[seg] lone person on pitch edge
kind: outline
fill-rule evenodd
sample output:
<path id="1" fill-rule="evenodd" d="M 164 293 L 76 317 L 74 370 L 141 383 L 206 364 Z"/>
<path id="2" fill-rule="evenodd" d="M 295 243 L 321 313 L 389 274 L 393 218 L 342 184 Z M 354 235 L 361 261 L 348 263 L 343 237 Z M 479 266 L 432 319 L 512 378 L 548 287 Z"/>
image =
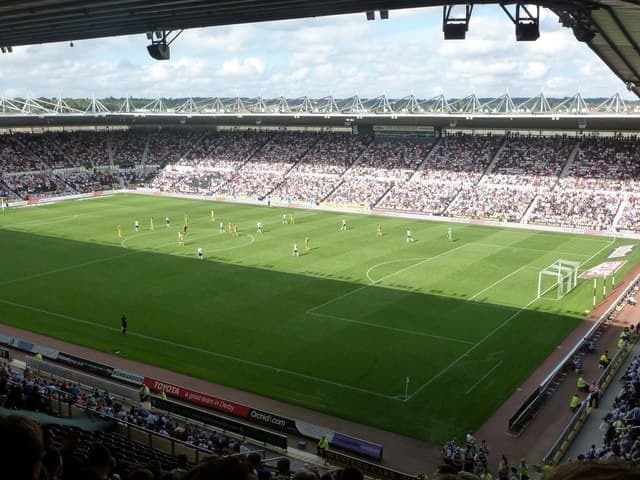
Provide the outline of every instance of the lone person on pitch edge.
<path id="1" fill-rule="evenodd" d="M 121 331 L 123 335 L 126 335 L 128 325 L 127 323 L 127 319 L 126 314 L 123 313 L 121 319 Z"/>

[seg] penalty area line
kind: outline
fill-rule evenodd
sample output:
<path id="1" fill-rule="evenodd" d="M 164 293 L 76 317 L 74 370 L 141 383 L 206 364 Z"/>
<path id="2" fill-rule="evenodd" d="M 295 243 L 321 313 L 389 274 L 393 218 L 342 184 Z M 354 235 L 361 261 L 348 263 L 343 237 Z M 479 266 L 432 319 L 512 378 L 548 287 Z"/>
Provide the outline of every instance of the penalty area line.
<path id="1" fill-rule="evenodd" d="M 527 264 L 510 273 L 501 278 L 482 290 L 478 292 L 471 297 L 466 300 L 465 303 L 469 302 L 473 300 L 485 292 L 489 290 L 502 282 L 512 276 L 515 275 L 527 267 Z"/>
<path id="2" fill-rule="evenodd" d="M 176 342 L 135 332 L 128 330 L 127 336 L 137 337 L 145 340 L 199 353 L 271 371 L 277 374 L 283 373 L 287 375 L 326 384 L 344 389 L 353 391 L 390 400 L 399 401 L 395 396 L 385 394 L 313 376 L 245 359 Z M 27 310 L 36 312 L 101 329 L 117 333 L 120 333 L 120 328 L 117 328 L 83 319 L 23 304 L 18 303 L 3 299 L 0 299 L 0 303 Z"/>
<path id="3" fill-rule="evenodd" d="M 381 282 L 423 264 L 442 257 L 467 246 L 469 244 L 464 244 L 458 247 L 444 251 L 437 255 L 432 257 L 428 257 L 418 262 L 380 278 L 370 284 L 366 284 L 330 299 L 323 303 L 309 309 L 304 313 L 310 314 L 324 307 L 340 300 L 365 289 L 376 286 Z M 375 265 L 368 270 L 370 271 Z"/>
<path id="4" fill-rule="evenodd" d="M 435 335 L 423 332 L 376 324 L 366 322 L 348 318 L 314 312 L 310 312 L 309 315 L 332 319 L 339 321 L 361 325 L 368 327 L 381 329 L 390 331 L 394 331 L 407 334 L 426 337 L 451 342 L 461 343 L 473 346 L 474 342 L 468 341 L 462 339 L 450 337 Z"/>
<path id="5" fill-rule="evenodd" d="M 454 360 L 447 366 L 428 380 L 410 395 L 407 397 L 406 401 L 410 400 L 426 388 L 445 374 L 460 362 L 467 357 L 487 340 L 493 336 L 497 332 L 509 324 L 512 320 L 518 316 L 539 299 L 535 298 L 525 305 L 502 322 L 470 348 Z"/>
<path id="6" fill-rule="evenodd" d="M 490 376 L 490 374 L 498 368 L 504 361 L 505 360 L 502 360 L 499 362 L 484 375 L 473 384 L 465 393 L 465 395 L 467 395 L 473 391 L 480 383 Z"/>

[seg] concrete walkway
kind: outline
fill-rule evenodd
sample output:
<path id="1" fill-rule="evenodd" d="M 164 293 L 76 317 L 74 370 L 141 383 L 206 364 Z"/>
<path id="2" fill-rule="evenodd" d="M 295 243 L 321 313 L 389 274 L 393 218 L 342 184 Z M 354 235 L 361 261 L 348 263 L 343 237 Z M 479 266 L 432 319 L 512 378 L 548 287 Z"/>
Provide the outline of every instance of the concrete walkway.
<path id="1" fill-rule="evenodd" d="M 593 410 L 561 462 L 566 462 L 570 460 L 575 460 L 578 455 L 583 454 L 589 450 L 592 444 L 595 444 L 597 448 L 603 444 L 603 419 L 608 413 L 612 411 L 615 398 L 620 391 L 621 385 L 620 381 L 622 377 L 626 372 L 629 365 L 635 356 L 640 354 L 640 342 L 637 342 L 632 349 L 625 362 L 616 375 L 605 392 L 601 395 L 598 408 Z"/>

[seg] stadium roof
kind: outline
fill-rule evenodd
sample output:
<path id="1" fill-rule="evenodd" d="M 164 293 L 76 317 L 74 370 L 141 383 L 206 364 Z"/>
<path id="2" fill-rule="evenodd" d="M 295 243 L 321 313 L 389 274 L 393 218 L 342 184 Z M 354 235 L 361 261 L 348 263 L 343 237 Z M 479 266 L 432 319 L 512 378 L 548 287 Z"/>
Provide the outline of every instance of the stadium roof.
<path id="1" fill-rule="evenodd" d="M 174 100 L 160 98 L 155 100 L 109 99 L 102 101 L 95 99 L 10 99 L 0 96 L 0 128 L 73 127 L 136 127 L 181 126 L 209 128 L 219 126 L 268 127 L 322 127 L 326 128 L 370 126 L 389 127 L 403 131 L 419 130 L 424 127 L 428 128 L 569 131 L 593 131 L 638 132 L 640 128 L 640 105 L 627 104 L 618 93 L 605 100 L 586 100 L 579 94 L 562 99 L 547 99 L 543 94 L 527 99 L 513 99 L 507 94 L 488 99 L 480 99 L 474 93 L 463 98 L 449 99 L 442 95 L 427 99 L 419 99 L 412 95 L 399 99 L 392 99 L 384 96 L 368 99 L 357 96 L 341 99 L 326 97 L 320 99 L 279 97 L 275 99 L 251 98 L 217 98 Z"/>
<path id="2" fill-rule="evenodd" d="M 498 2 L 487 0 L 470 1 L 400 0 L 219 0 L 95 0 L 89 2 L 82 0 L 8 0 L 0 3 L 0 47 L 4 47 L 142 33 L 161 30 L 172 31 L 189 28 L 320 16 L 380 10 L 388 10 L 448 4 L 494 4 Z M 585 38 L 592 49 L 627 86 L 640 97 L 640 0 L 543 0 L 536 3 L 553 10 L 561 19 L 565 26 L 573 28 L 577 37 Z M 590 40 L 590 32 L 597 34 Z M 513 4 L 518 2 L 501 2 L 507 4 Z"/>

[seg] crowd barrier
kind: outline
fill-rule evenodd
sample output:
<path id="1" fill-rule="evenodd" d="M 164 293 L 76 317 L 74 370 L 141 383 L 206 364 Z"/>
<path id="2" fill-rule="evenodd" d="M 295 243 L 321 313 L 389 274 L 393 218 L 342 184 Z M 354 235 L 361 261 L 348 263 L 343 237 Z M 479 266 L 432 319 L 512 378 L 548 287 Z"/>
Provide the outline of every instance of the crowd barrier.
<path id="1" fill-rule="evenodd" d="M 562 371 L 573 366 L 573 358 L 584 346 L 598 329 L 603 325 L 618 306 L 624 303 L 625 299 L 631 290 L 636 287 L 640 280 L 640 275 L 637 275 L 629 284 L 618 296 L 601 317 L 594 324 L 585 335 L 571 350 L 554 368 L 527 399 L 518 409 L 510 419 L 508 426 L 509 430 L 514 433 L 520 433 L 539 409 L 542 405 L 547 397 L 547 391 L 549 387 Z"/>
<path id="2" fill-rule="evenodd" d="M 0 360 L 9 361 L 11 361 L 11 358 L 10 351 L 6 349 L 0 348 Z"/>
<path id="3" fill-rule="evenodd" d="M 164 392 L 168 396 L 201 407 L 265 426 L 284 433 L 293 433 L 317 440 L 325 435 L 333 447 L 374 460 L 381 460 L 383 455 L 383 446 L 378 444 L 303 422 L 200 392 L 175 385 L 150 377 L 146 377 L 111 366 L 9 336 L 0 335 L 0 345 L 5 345 L 32 354 L 40 354 L 44 358 L 55 361 L 102 378 L 119 380 L 138 387 L 145 385 L 154 393 Z M 36 358 L 28 361 L 37 362 Z"/>
<path id="4" fill-rule="evenodd" d="M 167 396 L 179 399 L 186 402 L 257 423 L 279 431 L 293 433 L 318 440 L 324 435 L 329 441 L 332 447 L 341 449 L 375 460 L 381 460 L 383 455 L 383 446 L 334 431 L 315 426 L 279 415 L 182 387 L 149 377 L 145 377 L 143 383 L 153 392 L 164 392 Z"/>
<path id="5" fill-rule="evenodd" d="M 335 464 L 345 467 L 354 467 L 363 472 L 366 477 L 372 477 L 378 479 L 401 480 L 414 480 L 419 477 L 413 476 L 385 467 L 381 467 L 380 465 L 347 455 L 334 450 L 327 450 L 325 458 Z"/>
<path id="6" fill-rule="evenodd" d="M 286 436 L 233 420 L 182 404 L 159 398 L 153 397 L 151 401 L 152 405 L 155 409 L 162 410 L 169 412 L 173 415 L 177 415 L 188 419 L 198 421 L 217 428 L 225 432 L 230 432 L 243 437 L 249 438 L 262 444 L 277 447 L 283 450 L 287 450 L 288 445 Z"/>
<path id="7" fill-rule="evenodd" d="M 550 465 L 556 465 L 562 460 L 573 441 L 586 421 L 591 412 L 588 401 L 584 400 L 570 421 L 543 458 L 543 464 Z M 605 390 L 620 368 L 623 364 L 631 350 L 632 346 L 627 341 L 627 345 L 616 353 L 609 364 L 597 380 L 597 383 L 601 391 Z"/>
<path id="8" fill-rule="evenodd" d="M 131 402 L 139 402 L 139 395 L 137 389 L 124 386 L 121 384 L 98 378 L 73 370 L 50 363 L 43 360 L 39 360 L 33 357 L 28 357 L 25 361 L 27 367 L 38 373 L 65 379 L 69 381 L 91 386 L 103 391 L 107 391 L 112 394 L 125 399 Z"/>

